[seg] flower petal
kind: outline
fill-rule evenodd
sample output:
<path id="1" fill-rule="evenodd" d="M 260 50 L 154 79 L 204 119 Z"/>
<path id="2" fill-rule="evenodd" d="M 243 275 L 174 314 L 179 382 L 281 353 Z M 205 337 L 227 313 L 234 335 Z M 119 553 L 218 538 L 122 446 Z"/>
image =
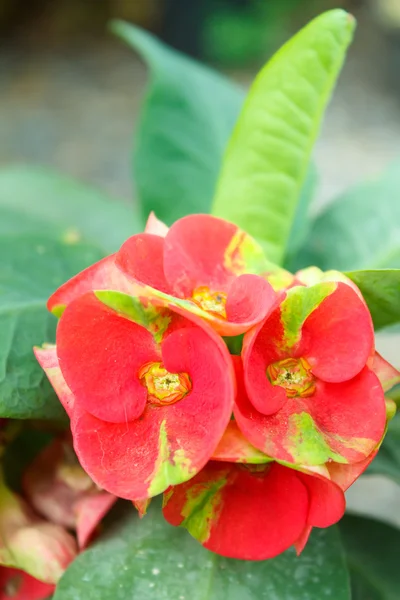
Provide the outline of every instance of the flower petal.
<path id="1" fill-rule="evenodd" d="M 357 462 L 369 455 L 381 438 L 385 429 L 386 410 L 383 392 L 376 376 L 367 368 L 352 380 L 338 384 L 318 383 L 314 395 L 308 398 L 288 398 L 280 411 L 272 415 L 266 415 L 259 412 L 249 400 L 243 382 L 243 376 L 238 363 L 235 364 L 238 390 L 234 410 L 234 415 L 239 427 L 247 439 L 257 448 L 274 459 L 300 465 L 321 465 L 329 461 L 345 463 Z"/>
<path id="2" fill-rule="evenodd" d="M 226 312 L 228 321 L 240 326 L 241 333 L 245 332 L 251 327 L 255 325 L 265 318 L 275 304 L 277 296 L 270 284 L 262 278 L 256 275 L 244 274 L 235 279 L 229 289 L 226 305 Z"/>
<path id="3" fill-rule="evenodd" d="M 246 273 L 259 274 L 268 270 L 268 264 L 261 248 L 254 240 L 235 225 L 224 220 L 208 215 L 190 215 L 176 221 L 171 227 L 165 239 L 164 258 L 164 269 L 166 277 L 172 286 L 175 294 L 181 297 L 190 297 L 194 289 L 200 286 L 208 286 L 211 290 L 225 292 L 233 278 Z"/>
<path id="4" fill-rule="evenodd" d="M 41 520 L 33 513 L 24 500 L 12 492 L 1 481 L 0 488 L 0 562 L 8 566 L 24 570 L 34 577 L 51 584 L 56 583 L 70 562 L 75 558 L 77 551 L 75 540 L 65 529 L 57 525 Z"/>
<path id="5" fill-rule="evenodd" d="M 354 464 L 343 464 L 331 463 L 327 465 L 328 470 L 331 478 L 343 491 L 346 491 L 368 467 L 378 453 L 378 449 L 375 449 L 370 455 L 363 460 Z"/>
<path id="6" fill-rule="evenodd" d="M 162 361 L 168 371 L 174 373 L 187 372 L 192 383 L 192 389 L 184 398 L 168 406 L 147 405 L 140 419 L 113 424 L 93 417 L 83 408 L 77 398 L 71 423 L 75 449 L 83 467 L 100 487 L 121 497 L 136 500 L 142 500 L 162 492 L 169 486 L 187 480 L 202 468 L 214 451 L 228 423 L 232 410 L 235 385 L 230 357 L 222 341 L 204 324 L 200 327 L 176 314 L 161 343 Z"/>
<path id="7" fill-rule="evenodd" d="M 160 353 L 151 333 L 141 326 L 109 308 L 92 293 L 88 293 L 69 304 L 60 320 L 57 331 L 57 352 L 61 369 L 68 386 L 77 400 L 83 408 L 98 418 L 111 422 L 124 422 L 133 420 L 142 414 L 146 404 L 147 392 L 140 380 L 138 371 L 146 362 L 159 360 Z"/>
<path id="8" fill-rule="evenodd" d="M 269 462 L 272 460 L 253 446 L 243 435 L 238 426 L 235 420 L 230 420 L 222 438 L 219 443 L 211 459 L 215 461 L 234 462 L 252 464 L 261 464 Z"/>
<path id="9" fill-rule="evenodd" d="M 304 321 L 298 355 L 305 357 L 311 365 L 313 374 L 317 377 L 328 382 L 341 382 L 350 379 L 359 373 L 366 363 L 374 347 L 374 336 L 372 320 L 369 312 L 364 302 L 350 286 L 342 282 L 338 282 L 334 291 L 322 301 Z M 310 290 L 319 286 L 328 285 L 322 283 L 308 288 L 296 287 L 305 294 Z"/>
<path id="10" fill-rule="evenodd" d="M 128 293 L 132 293 L 132 283 L 115 264 L 115 255 L 110 255 L 84 270 L 69 280 L 57 289 L 55 293 L 51 295 L 47 303 L 47 309 L 59 317 L 70 302 L 84 294 L 93 290 L 104 290 L 111 289 Z"/>
<path id="11" fill-rule="evenodd" d="M 0 567 L 0 600 L 45 600 L 51 597 L 55 589 L 55 585 L 42 582 L 23 571 L 8 567 Z"/>
<path id="12" fill-rule="evenodd" d="M 269 381 L 266 372 L 268 365 L 287 357 L 285 350 L 281 350 L 279 341 L 283 339 L 284 333 L 281 317 L 281 309 L 278 307 L 261 323 L 248 332 L 244 337 L 242 352 L 245 382 L 248 397 L 255 409 L 259 412 L 266 415 L 274 414 L 283 407 L 286 402 L 286 392 L 281 386 L 273 386 Z M 239 380 L 243 379 L 242 371 L 240 371 Z"/>
<path id="13" fill-rule="evenodd" d="M 84 549 L 91 540 L 99 524 L 103 518 L 117 501 L 117 497 L 105 492 L 85 495 L 80 498 L 74 506 L 74 511 L 76 515 L 76 529 L 79 548 Z"/>
<path id="14" fill-rule="evenodd" d="M 42 347 L 35 347 L 34 352 L 35 356 L 43 370 L 44 370 L 62 405 L 69 416 L 71 416 L 73 410 L 75 399 L 71 391 L 66 383 L 60 368 L 57 353 L 56 345 L 45 345 Z"/>
<path id="15" fill-rule="evenodd" d="M 147 285 L 160 291 L 166 293 L 171 293 L 171 287 L 165 277 L 163 264 L 164 238 L 150 233 L 144 233 L 131 236 L 121 247 L 116 256 L 115 263 L 127 277 L 139 283 Z"/>
<path id="16" fill-rule="evenodd" d="M 64 437 L 55 439 L 38 454 L 34 460 L 28 467 L 23 476 L 23 488 L 25 496 L 32 507 L 49 521 L 77 531 L 78 544 L 80 548 L 85 547 L 90 539 L 100 521 L 116 501 L 116 497 L 98 489 L 79 464 L 73 451 L 71 441 Z"/>
<path id="17" fill-rule="evenodd" d="M 299 475 L 309 491 L 309 511 L 307 521 L 310 526 L 323 528 L 328 527 L 338 522 L 344 514 L 346 506 L 345 496 L 342 490 L 337 484 L 322 477 L 300 473 Z"/>
<path id="18" fill-rule="evenodd" d="M 233 465 L 210 462 L 197 476 L 190 481 L 174 488 L 165 494 L 163 513 L 168 522 L 174 525 L 184 526 L 204 547 L 223 556 L 251 560 L 262 560 L 274 557 L 287 549 L 298 539 L 306 524 L 308 508 L 308 494 L 306 488 L 295 471 L 274 463 L 270 465 L 256 466 Z"/>
<path id="19" fill-rule="evenodd" d="M 145 228 L 145 233 L 153 234 L 158 236 L 165 237 L 169 230 L 168 226 L 156 217 L 155 212 L 151 211 L 147 220 Z"/>
<path id="20" fill-rule="evenodd" d="M 383 388 L 384 392 L 386 392 L 396 385 L 400 383 L 400 371 L 395 368 L 388 362 L 377 352 L 375 352 L 372 361 L 371 369 L 377 376 Z"/>

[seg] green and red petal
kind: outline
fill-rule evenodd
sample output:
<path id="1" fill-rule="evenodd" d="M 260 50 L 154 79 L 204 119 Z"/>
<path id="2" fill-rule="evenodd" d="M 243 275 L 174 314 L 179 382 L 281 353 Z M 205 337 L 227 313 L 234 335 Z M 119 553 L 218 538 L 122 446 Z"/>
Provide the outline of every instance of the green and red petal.
<path id="1" fill-rule="evenodd" d="M 82 295 L 93 290 L 107 290 L 109 289 L 123 292 L 128 294 L 133 293 L 133 288 L 132 283 L 115 264 L 115 255 L 110 255 L 99 261 L 76 275 L 61 286 L 51 295 L 47 303 L 47 309 L 58 317 L 62 314 L 68 304 Z"/>
<path id="2" fill-rule="evenodd" d="M 274 557 L 293 545 L 300 536 L 306 525 L 309 506 L 309 498 L 307 489 L 296 471 L 274 463 L 266 465 L 244 465 L 210 462 L 195 478 L 166 492 L 163 511 L 166 520 L 173 525 L 184 527 L 207 549 L 227 557 L 252 560 L 262 560 Z"/>
<path id="3" fill-rule="evenodd" d="M 141 500 L 162 492 L 170 485 L 182 482 L 194 475 L 207 462 L 222 436 L 231 415 L 235 386 L 231 359 L 225 345 L 212 329 L 200 320 L 196 324 L 175 312 L 148 304 L 144 306 L 137 299 L 114 292 L 97 292 L 74 301 L 66 309 L 60 321 L 57 336 L 57 350 L 61 375 L 54 366 L 49 380 L 65 376 L 67 382 L 62 388 L 72 390 L 71 427 L 74 439 L 74 446 L 82 466 L 99 486 L 114 494 L 128 499 Z M 154 362 L 163 364 L 169 374 L 187 373 L 192 388 L 174 404 L 161 405 L 148 400 L 147 391 L 140 376 L 140 367 Z M 135 398 L 138 390 L 146 392 L 145 405 L 139 417 L 133 418 L 130 402 L 136 410 L 143 397 Z M 102 404 L 102 419 L 95 416 L 99 409 L 93 398 Z M 91 399 L 86 398 L 90 390 Z"/>
<path id="4" fill-rule="evenodd" d="M 371 368 L 378 378 L 383 388 L 384 392 L 391 390 L 394 386 L 400 384 L 400 371 L 383 358 L 378 352 L 375 352 L 370 365 Z"/>
<path id="5" fill-rule="evenodd" d="M 169 230 L 165 238 L 164 261 L 164 269 L 166 277 L 174 289 L 174 293 L 182 297 L 190 297 L 194 289 L 205 285 L 214 291 L 228 292 L 232 279 L 244 274 L 262 274 L 267 270 L 268 265 L 261 247 L 248 235 L 230 222 L 208 215 L 190 215 L 176 221 Z"/>
<path id="6" fill-rule="evenodd" d="M 272 459 L 256 448 L 244 437 L 235 420 L 231 419 L 218 445 L 210 460 L 217 461 L 253 464 L 261 464 L 271 462 Z"/>
<path id="7" fill-rule="evenodd" d="M 315 392 L 311 397 L 301 398 L 287 398 L 279 411 L 271 415 L 262 414 L 249 399 L 243 380 L 243 371 L 240 361 L 235 361 L 237 381 L 237 395 L 234 409 L 235 419 L 244 436 L 257 448 L 274 459 L 300 465 L 321 465 L 329 461 L 345 463 L 359 462 L 369 455 L 382 437 L 386 420 L 386 410 L 383 391 L 378 379 L 366 366 L 361 373 L 349 381 L 334 384 L 317 381 Z"/>
<path id="8" fill-rule="evenodd" d="M 315 377 L 333 383 L 345 381 L 357 375 L 367 363 L 374 350 L 374 343 L 372 319 L 364 302 L 351 287 L 341 282 L 322 282 L 309 287 L 299 286 L 292 288 L 286 292 L 286 297 L 255 331 L 250 331 L 245 337 L 243 348 L 243 356 L 246 374 L 246 383 L 251 401 L 259 404 L 264 400 L 265 414 L 270 414 L 283 403 L 283 397 L 269 399 L 272 391 L 265 381 L 261 385 L 262 377 L 258 370 L 264 374 L 268 366 L 278 361 L 288 358 L 303 358 L 307 360 Z M 267 408 L 270 401 L 271 407 Z"/>

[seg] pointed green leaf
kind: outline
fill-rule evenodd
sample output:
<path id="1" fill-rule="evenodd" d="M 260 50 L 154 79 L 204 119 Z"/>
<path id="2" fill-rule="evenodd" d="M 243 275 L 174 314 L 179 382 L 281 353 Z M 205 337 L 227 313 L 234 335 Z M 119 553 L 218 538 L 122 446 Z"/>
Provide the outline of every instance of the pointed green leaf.
<path id="1" fill-rule="evenodd" d="M 226 598 L 230 600 L 305 600 L 329 598 L 336 600 L 350 600 L 348 579 L 341 547 L 336 528 L 325 530 L 315 530 L 306 549 L 300 558 L 291 550 L 273 560 L 256 562 L 225 559 L 209 552 L 191 538 L 185 530 L 167 525 L 161 514 L 159 503 L 155 501 L 151 505 L 147 516 L 141 520 L 130 510 L 107 532 L 103 539 L 77 558 L 65 573 L 57 587 L 54 600 L 186 600 L 220 600 Z"/>
<path id="2" fill-rule="evenodd" d="M 231 220 L 251 234 L 262 243 L 269 259 L 278 263 L 282 263 L 302 185 L 305 179 L 312 148 L 318 132 L 324 111 L 339 73 L 354 30 L 354 19 L 344 11 L 338 9 L 323 14 L 314 20 L 283 46 L 258 75 L 247 98 L 227 148 L 213 206 L 213 214 Z"/>
<path id="3" fill-rule="evenodd" d="M 377 269 L 375 270 L 370 270 L 350 271 L 345 273 L 360 289 L 371 313 L 374 323 L 374 328 L 377 329 L 400 323 L 400 269 Z"/>
<path id="4" fill-rule="evenodd" d="M 314 220 L 305 245 L 290 265 L 294 271 L 312 264 L 316 265 L 324 270 L 331 269 L 347 270 L 366 269 L 400 268 L 400 204 L 399 200 L 400 178 L 400 166 L 398 161 L 375 180 L 360 184 L 344 193 L 320 212 Z"/>
<path id="5" fill-rule="evenodd" d="M 145 31 L 122 21 L 113 21 L 111 28 L 115 34 L 140 53 L 150 69 L 150 79 L 146 99 L 136 127 L 136 145 L 134 157 L 134 175 L 144 217 L 153 209 L 157 216 L 169 224 L 188 213 L 209 212 L 210 206 L 223 152 L 243 101 L 244 91 L 216 72 L 170 48 Z"/>
<path id="6" fill-rule="evenodd" d="M 370 519 L 352 516 L 346 516 L 339 525 L 341 535 L 344 545 L 351 576 L 353 600 L 398 600 L 400 587 L 400 576 L 398 566 L 398 551 L 400 544 L 400 531 L 386 524 Z"/>
<path id="7" fill-rule="evenodd" d="M 33 354 L 33 346 L 48 342 L 54 342 L 56 319 L 46 309 L 47 298 L 62 283 L 103 256 L 103 251 L 93 246 L 84 245 L 80 243 L 59 242 L 40 234 L 32 235 L 25 234 L 21 236 L 0 237 L 0 410 L 0 417 L 27 418 L 51 418 L 60 417 L 65 413 Z"/>

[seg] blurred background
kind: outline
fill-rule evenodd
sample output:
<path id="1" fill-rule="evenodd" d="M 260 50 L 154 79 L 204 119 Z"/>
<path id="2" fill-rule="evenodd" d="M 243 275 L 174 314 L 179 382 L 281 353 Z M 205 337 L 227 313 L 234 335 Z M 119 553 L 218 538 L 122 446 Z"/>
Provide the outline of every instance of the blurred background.
<path id="1" fill-rule="evenodd" d="M 146 68 L 135 54 L 107 33 L 107 22 L 112 18 L 122 18 L 148 29 L 173 46 L 225 72 L 233 79 L 248 86 L 258 69 L 279 45 L 314 16 L 328 8 L 341 7 L 352 12 L 358 19 L 358 30 L 315 151 L 315 157 L 320 173 L 320 183 L 316 201 L 321 205 L 352 184 L 378 173 L 400 153 L 400 0 L 348 0 L 343 2 L 323 0 L 0 0 L 0 164 L 22 162 L 46 165 L 99 187 L 112 195 L 130 201 L 133 195 L 130 160 L 135 121 L 146 84 Z M 390 484 L 373 485 L 373 494 L 363 481 L 350 492 L 350 500 L 361 509 L 391 516 L 400 524 L 396 495 Z M 383 335 L 378 345 L 388 359 L 399 363 L 399 339 Z"/>
<path id="2" fill-rule="evenodd" d="M 0 0 L 0 164 L 19 161 L 49 165 L 65 173 L 99 186 L 113 195 L 128 199 L 132 197 L 130 162 L 132 135 L 146 80 L 146 69 L 137 56 L 107 32 L 107 22 L 112 18 L 122 18 L 143 26 L 177 48 L 215 66 L 247 86 L 259 67 L 283 41 L 311 18 L 326 9 L 340 6 L 354 12 L 359 24 L 355 41 L 325 121 L 323 132 L 315 152 L 321 175 L 318 200 L 325 202 L 348 185 L 380 170 L 399 153 L 400 137 L 400 0 L 246 0 Z"/>

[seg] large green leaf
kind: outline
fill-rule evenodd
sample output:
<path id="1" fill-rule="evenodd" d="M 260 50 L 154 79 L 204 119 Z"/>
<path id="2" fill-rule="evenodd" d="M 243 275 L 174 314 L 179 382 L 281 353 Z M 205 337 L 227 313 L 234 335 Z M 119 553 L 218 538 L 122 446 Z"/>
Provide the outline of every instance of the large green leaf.
<path id="1" fill-rule="evenodd" d="M 43 235 L 26 234 L 0 237 L 0 409 L 0 417 L 31 418 L 49 418 L 58 417 L 63 414 L 63 410 L 33 355 L 33 346 L 54 341 L 56 319 L 46 311 L 46 300 L 53 291 L 66 280 L 102 257 L 104 252 L 96 247 L 68 241 L 57 241 Z"/>
<path id="2" fill-rule="evenodd" d="M 236 223 L 255 237 L 262 243 L 269 259 L 278 263 L 282 263 L 302 185 L 305 179 L 312 148 L 318 132 L 324 111 L 339 73 L 354 30 L 354 19 L 343 10 L 337 9 L 323 14 L 315 19 L 283 46 L 258 75 L 247 98 L 227 148 L 213 206 L 213 213 Z"/>
<path id="3" fill-rule="evenodd" d="M 324 209 L 315 219 L 305 245 L 291 266 L 294 270 L 310 265 L 316 265 L 323 269 L 353 270 L 360 269 L 400 268 L 400 204 L 399 200 L 400 180 L 400 166 L 398 161 L 377 179 L 357 186 L 347 191 Z"/>
<path id="4" fill-rule="evenodd" d="M 41 168 L 20 166 L 13 166 L 0 169 L 0 236 L 27 233 L 46 233 L 59 240 L 84 242 L 94 244 L 106 253 L 114 252 L 131 235 L 141 229 L 141 225 L 133 209 L 115 200 L 111 200 L 102 193 L 76 181 Z"/>
<path id="5" fill-rule="evenodd" d="M 352 600 L 398 600 L 400 588 L 400 574 L 398 566 L 398 553 L 400 545 L 400 531 L 383 523 L 370 519 L 346 515 L 339 525 L 342 538 L 346 551 L 347 559 L 350 570 L 352 583 Z"/>
<path id="6" fill-rule="evenodd" d="M 157 501 L 150 508 L 149 514 L 141 521 L 130 510 L 108 533 L 105 539 L 78 557 L 66 572 L 58 585 L 54 600 L 185 600 L 294 600 L 312 600 L 330 597 L 336 600 L 349 600 L 349 585 L 340 542 L 335 528 L 315 531 L 301 558 L 296 557 L 294 551 L 289 551 L 273 560 L 258 562 L 231 560 L 220 557 L 205 550 L 182 529 L 174 528 L 163 521 Z"/>
<path id="7" fill-rule="evenodd" d="M 311 161 L 305 181 L 297 204 L 294 218 L 291 227 L 289 238 L 287 245 L 287 253 L 286 260 L 290 261 L 291 257 L 296 254 L 305 242 L 311 227 L 310 211 L 310 207 L 316 191 L 318 182 L 318 173 L 315 163 Z"/>
<path id="8" fill-rule="evenodd" d="M 400 485 L 400 414 L 397 414 L 389 423 L 387 433 L 378 454 L 369 467 L 366 473 L 368 475 L 383 475 L 388 477 Z"/>
<path id="9" fill-rule="evenodd" d="M 134 158 L 134 175 L 142 209 L 145 216 L 152 210 L 163 220 L 169 224 L 185 214 L 209 211 L 224 149 L 242 105 L 245 92 L 216 72 L 170 48 L 145 31 L 122 21 L 114 21 L 111 25 L 113 32 L 140 53 L 150 68 L 150 80 L 145 101 L 136 128 L 136 146 Z"/>
<path id="10" fill-rule="evenodd" d="M 358 286 L 361 291 L 371 313 L 374 323 L 374 328 L 377 329 L 400 323 L 400 269 L 380 269 L 375 270 L 363 270 L 346 272 L 346 275 Z"/>

